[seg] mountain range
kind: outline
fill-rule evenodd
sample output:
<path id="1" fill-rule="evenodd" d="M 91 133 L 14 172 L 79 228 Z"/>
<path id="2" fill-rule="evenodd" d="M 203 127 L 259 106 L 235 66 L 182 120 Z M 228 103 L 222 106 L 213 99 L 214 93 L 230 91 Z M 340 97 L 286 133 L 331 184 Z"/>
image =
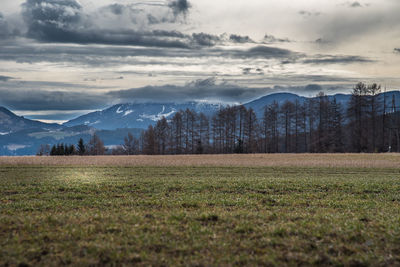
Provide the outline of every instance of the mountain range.
<path id="1" fill-rule="evenodd" d="M 171 119 L 177 111 L 189 109 L 210 116 L 214 115 L 224 104 L 213 104 L 202 102 L 188 102 L 186 103 L 132 103 L 118 104 L 103 110 L 90 113 L 71 120 L 63 124 L 50 124 L 27 119 L 17 115 L 4 107 L 0 107 L 0 155 L 34 155 L 41 144 L 48 144 L 52 145 L 57 143 L 76 144 L 79 138 L 83 138 L 87 142 L 95 131 L 104 142 L 106 146 L 111 147 L 122 143 L 124 137 L 130 132 L 136 136 L 140 136 L 140 133 L 150 125 L 154 125 L 157 121 L 163 117 Z M 264 111 L 264 107 L 275 102 L 281 105 L 288 100 L 293 102 L 297 100 L 301 104 L 309 98 L 289 93 L 277 93 L 262 97 L 253 101 L 243 104 L 247 108 L 251 108 L 255 111 L 258 118 L 262 118 Z M 341 94 L 336 95 L 328 96 L 331 99 L 336 98 L 337 102 L 342 104 L 345 110 L 350 99 L 351 95 Z M 394 91 L 385 93 L 388 105 L 390 105 L 394 94 L 396 101 L 396 106 L 400 107 L 400 91 Z M 384 94 L 378 96 L 383 100 Z"/>

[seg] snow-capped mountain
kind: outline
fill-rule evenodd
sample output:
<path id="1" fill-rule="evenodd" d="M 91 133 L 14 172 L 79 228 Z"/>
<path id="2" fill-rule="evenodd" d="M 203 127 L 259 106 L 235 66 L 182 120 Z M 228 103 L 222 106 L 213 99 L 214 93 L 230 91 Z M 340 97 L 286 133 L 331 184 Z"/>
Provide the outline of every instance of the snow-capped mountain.
<path id="1" fill-rule="evenodd" d="M 136 103 L 118 104 L 104 110 L 90 113 L 64 123 L 64 126 L 68 126 L 85 125 L 94 127 L 98 129 L 111 130 L 121 128 L 139 128 L 146 129 L 149 125 L 153 125 L 163 117 L 170 119 L 173 117 L 176 112 L 187 109 L 194 110 L 199 113 L 201 112 L 207 115 L 213 115 L 222 105 L 215 104 L 192 102 L 179 104 L 169 103 Z"/>

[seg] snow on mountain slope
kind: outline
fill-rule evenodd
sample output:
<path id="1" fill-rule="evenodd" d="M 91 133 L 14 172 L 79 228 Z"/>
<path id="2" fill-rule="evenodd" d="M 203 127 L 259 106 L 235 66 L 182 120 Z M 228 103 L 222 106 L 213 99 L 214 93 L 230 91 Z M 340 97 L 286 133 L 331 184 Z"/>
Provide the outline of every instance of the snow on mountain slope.
<path id="1" fill-rule="evenodd" d="M 184 110 L 189 109 L 198 112 L 202 112 L 207 115 L 212 115 L 219 109 L 221 105 L 204 103 L 190 102 L 179 104 L 171 103 L 128 103 L 115 105 L 107 109 L 90 113 L 69 121 L 64 124 L 64 126 L 74 126 L 83 124 L 85 125 L 92 126 L 98 129 L 111 130 L 121 128 L 139 128 L 146 129 L 149 125 L 153 125 L 163 117 L 170 119 L 174 116 L 174 114 L 180 110 Z"/>

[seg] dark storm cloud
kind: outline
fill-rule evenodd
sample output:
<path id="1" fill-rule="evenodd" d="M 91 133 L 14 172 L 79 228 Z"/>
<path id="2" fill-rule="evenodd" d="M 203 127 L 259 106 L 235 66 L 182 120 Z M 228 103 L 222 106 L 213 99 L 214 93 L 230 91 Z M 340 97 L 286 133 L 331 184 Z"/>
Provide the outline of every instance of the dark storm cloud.
<path id="1" fill-rule="evenodd" d="M 77 64 L 93 66 L 111 66 L 125 64 L 138 65 L 175 64 L 186 65 L 180 60 L 174 60 L 174 58 L 192 58 L 190 64 L 196 64 L 196 59 L 201 59 L 206 57 L 218 60 L 219 58 L 242 59 L 277 59 L 283 61 L 292 61 L 302 55 L 289 50 L 267 46 L 258 46 L 248 49 L 233 49 L 212 47 L 204 49 L 184 49 L 174 48 L 166 49 L 154 47 L 148 47 L 144 48 L 127 46 L 110 46 L 105 49 L 103 46 L 93 45 L 70 46 L 65 44 L 49 45 L 28 44 L 16 41 L 11 45 L 4 46 L 0 51 L 0 59 L 10 61 L 25 63 L 48 62 L 67 62 Z M 140 61 L 136 57 L 141 57 Z M 169 61 L 165 61 L 168 57 Z"/>
<path id="2" fill-rule="evenodd" d="M 114 31 L 108 30 L 110 31 L 94 32 L 67 32 L 63 37 L 59 36 L 49 35 L 50 38 L 44 41 L 50 41 L 85 44 L 99 44 L 122 45 L 144 46 L 153 47 L 178 48 L 190 48 L 190 40 L 187 36 L 183 37 L 179 37 L 173 36 L 176 32 L 167 33 L 166 31 L 155 31 L 139 32 L 131 30 L 122 30 Z"/>
<path id="3" fill-rule="evenodd" d="M 221 41 L 220 37 L 215 35 L 204 33 L 193 33 L 192 36 L 193 40 L 195 45 L 204 46 L 214 46 Z"/>
<path id="4" fill-rule="evenodd" d="M 0 92 L 0 105 L 16 110 L 82 110 L 93 109 L 104 106 L 110 100 L 101 94 L 92 94 L 81 92 L 50 91 L 38 90 L 28 90 L 2 89 Z"/>
<path id="5" fill-rule="evenodd" d="M 185 0 L 180 0 L 169 2 L 168 7 L 172 9 L 175 17 L 169 18 L 167 13 L 160 17 L 157 17 L 152 14 L 147 14 L 143 17 L 140 17 L 142 10 L 137 8 L 133 5 L 114 4 L 102 7 L 93 15 L 85 13 L 81 5 L 75 0 L 27 0 L 23 5 L 23 14 L 24 20 L 28 28 L 27 36 L 34 39 L 44 42 L 87 44 L 96 44 L 119 45 L 172 48 L 196 49 L 200 47 L 211 47 L 228 42 L 239 43 L 255 43 L 250 37 L 232 34 L 228 37 L 215 35 L 202 32 L 198 33 L 186 34 L 177 31 L 157 30 L 146 29 L 142 30 L 135 29 L 137 17 L 148 21 L 144 23 L 153 24 L 168 22 L 174 22 L 178 14 L 186 14 L 190 8 L 190 4 Z M 132 27 L 118 28 L 124 25 L 117 25 L 110 28 L 102 27 L 103 24 L 107 25 L 122 16 L 133 25 Z M 256 50 L 261 48 L 255 48 L 254 52 L 260 54 L 271 54 L 273 51 L 256 52 Z M 282 39 L 274 39 L 280 42 L 287 41 Z"/>
<path id="6" fill-rule="evenodd" d="M 27 0 L 23 5 L 23 16 L 25 21 L 28 26 L 28 36 L 36 39 L 50 41 L 64 41 L 70 39 L 68 38 L 77 39 L 74 35 L 74 30 L 81 26 L 79 23 L 83 20 L 82 7 L 76 0 L 60 0 L 56 1 L 46 0 Z"/>
<path id="7" fill-rule="evenodd" d="M 318 55 L 314 58 L 305 59 L 302 63 L 309 64 L 345 64 L 364 63 L 371 63 L 376 61 L 364 57 L 358 56 L 353 56 L 333 55 Z"/>
<path id="8" fill-rule="evenodd" d="M 319 92 L 328 90 L 328 87 L 315 84 L 311 84 L 303 86 L 280 86 L 256 88 L 233 85 L 227 82 L 218 83 L 217 79 L 212 78 L 201 80 L 196 80 L 187 84 L 184 86 L 168 85 L 160 86 L 148 86 L 140 88 L 135 88 L 126 90 L 114 91 L 107 94 L 114 99 L 118 99 L 122 102 L 130 101 L 141 102 L 165 102 L 188 101 L 201 100 L 243 103 L 247 102 L 265 95 L 277 92 L 291 92 L 303 95 L 315 95 Z M 338 86 L 335 90 L 345 90 L 343 86 Z"/>
<path id="9" fill-rule="evenodd" d="M 208 46 L 213 45 L 213 36 L 204 34 L 192 35 L 186 35 L 175 31 L 149 30 L 120 29 L 116 28 L 111 29 L 105 28 L 100 28 L 89 15 L 84 13 L 80 4 L 74 0 L 27 0 L 23 5 L 23 16 L 28 29 L 27 36 L 40 41 L 49 42 L 89 44 L 131 45 L 139 46 L 162 47 L 189 48 L 193 43 L 197 46 Z M 174 14 L 187 13 L 190 4 L 186 1 L 175 1 L 170 3 L 170 7 L 174 9 Z M 122 14 L 126 6 L 115 4 L 102 8 L 101 12 L 108 11 L 115 15 Z"/>
<path id="10" fill-rule="evenodd" d="M 231 42 L 238 43 L 254 43 L 254 41 L 248 36 L 243 36 L 235 34 L 231 34 L 229 37 L 229 39 Z"/>
<path id="11" fill-rule="evenodd" d="M 270 88 L 255 88 L 241 87 L 226 83 L 217 83 L 215 78 L 210 78 L 203 80 L 198 80 L 191 82 L 184 86 L 169 85 L 159 86 L 149 86 L 138 88 L 110 92 L 108 95 L 112 98 L 120 99 L 123 102 L 128 100 L 138 102 L 172 102 L 181 101 L 179 102 L 202 100 L 227 102 L 246 101 L 267 93 Z"/>
<path id="12" fill-rule="evenodd" d="M 0 75 L 0 81 L 2 82 L 6 82 L 14 78 L 12 78 L 12 77 Z"/>
<path id="13" fill-rule="evenodd" d="M 25 21 L 29 28 L 27 34 L 28 36 L 41 41 L 52 42 L 90 44 L 130 45 L 164 47 L 171 47 L 188 48 L 187 37 L 181 35 L 177 35 L 175 32 L 169 33 L 165 31 L 153 31 L 141 32 L 133 30 L 115 30 L 105 29 L 103 30 L 92 28 L 95 27 L 85 20 L 81 7 L 75 0 L 65 0 L 54 2 L 47 0 L 28 0 L 24 5 L 24 11 L 23 13 Z M 114 12 L 119 12 L 118 6 L 114 6 Z"/>
<path id="14" fill-rule="evenodd" d="M 189 11 L 191 4 L 186 0 L 174 0 L 169 3 L 169 7 L 172 9 L 175 16 L 181 15 L 182 13 L 185 17 Z"/>

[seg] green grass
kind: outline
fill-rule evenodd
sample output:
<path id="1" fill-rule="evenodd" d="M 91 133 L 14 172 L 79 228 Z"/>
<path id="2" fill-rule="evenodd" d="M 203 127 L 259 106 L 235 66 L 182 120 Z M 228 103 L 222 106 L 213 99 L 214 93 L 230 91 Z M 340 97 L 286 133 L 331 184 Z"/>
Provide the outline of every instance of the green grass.
<path id="1" fill-rule="evenodd" d="M 106 265 L 268 265 L 400 265 L 400 169 L 308 168 L 236 167 L 68 167 L 0 166 L 0 265 Z"/>

